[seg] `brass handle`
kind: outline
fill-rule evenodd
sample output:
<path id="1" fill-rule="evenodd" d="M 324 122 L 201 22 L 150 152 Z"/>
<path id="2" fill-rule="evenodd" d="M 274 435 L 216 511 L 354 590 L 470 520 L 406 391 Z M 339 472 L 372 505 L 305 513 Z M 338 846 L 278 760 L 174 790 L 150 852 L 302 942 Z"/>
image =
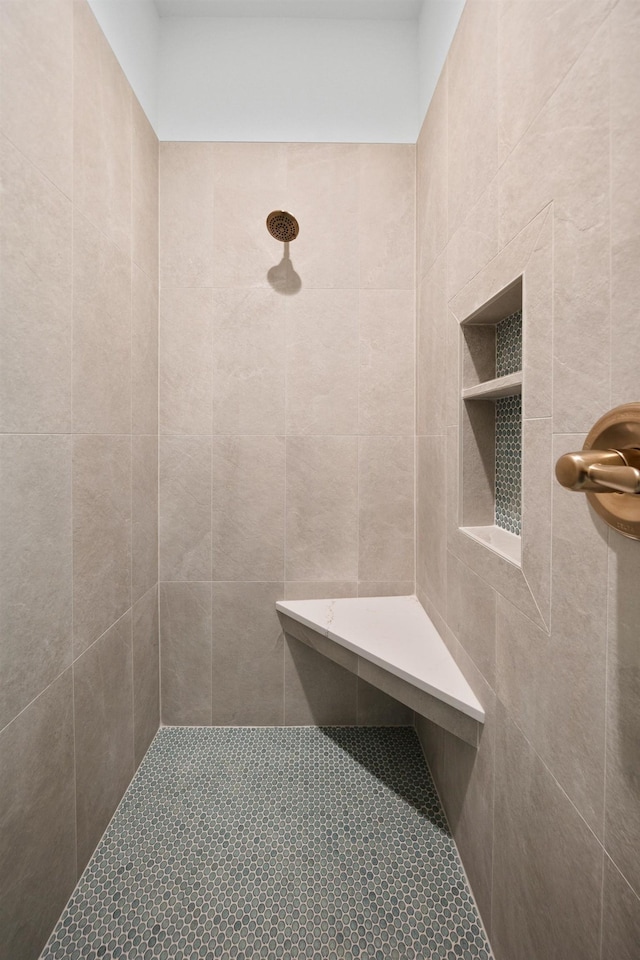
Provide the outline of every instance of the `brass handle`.
<path id="1" fill-rule="evenodd" d="M 586 450 L 566 454 L 559 459 L 556 465 L 556 478 L 567 489 L 579 491 L 618 492 L 635 495 L 640 493 L 640 451 L 631 448 L 623 450 Z"/>

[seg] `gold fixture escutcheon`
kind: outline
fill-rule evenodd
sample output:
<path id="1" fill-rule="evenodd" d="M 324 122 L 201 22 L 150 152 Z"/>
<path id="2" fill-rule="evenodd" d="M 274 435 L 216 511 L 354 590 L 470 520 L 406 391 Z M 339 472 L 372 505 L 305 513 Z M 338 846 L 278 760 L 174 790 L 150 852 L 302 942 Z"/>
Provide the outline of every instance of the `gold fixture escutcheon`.
<path id="1" fill-rule="evenodd" d="M 626 537 L 640 540 L 640 401 L 617 406 L 598 420 L 589 433 L 582 451 L 565 454 L 556 463 L 556 478 L 566 489 L 585 492 L 591 505 L 608 524 Z"/>

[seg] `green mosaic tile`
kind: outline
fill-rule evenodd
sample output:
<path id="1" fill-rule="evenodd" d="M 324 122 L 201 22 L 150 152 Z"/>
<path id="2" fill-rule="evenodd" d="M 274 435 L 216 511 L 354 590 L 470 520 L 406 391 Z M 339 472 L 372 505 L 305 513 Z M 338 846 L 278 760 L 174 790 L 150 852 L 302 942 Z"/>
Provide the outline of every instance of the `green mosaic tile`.
<path id="1" fill-rule="evenodd" d="M 379 960 L 491 960 L 492 955 L 414 730 L 410 728 L 177 728 L 160 729 L 42 954 L 43 960 L 200 960 L 273 960 L 335 960 L 358 957 Z"/>
<path id="2" fill-rule="evenodd" d="M 502 320 L 496 326 L 496 377 L 506 376 L 522 369 L 522 309 Z"/>
<path id="3" fill-rule="evenodd" d="M 496 399 L 495 406 L 496 461 L 495 486 L 495 521 L 496 525 L 517 535 L 521 534 L 521 472 L 522 450 L 522 405 L 520 395 Z"/>

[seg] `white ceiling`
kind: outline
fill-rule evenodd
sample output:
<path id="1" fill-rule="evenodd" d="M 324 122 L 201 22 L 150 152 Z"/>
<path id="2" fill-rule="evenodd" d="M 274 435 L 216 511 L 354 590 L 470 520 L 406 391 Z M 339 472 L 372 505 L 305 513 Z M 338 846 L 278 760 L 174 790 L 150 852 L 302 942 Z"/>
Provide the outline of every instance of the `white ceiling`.
<path id="1" fill-rule="evenodd" d="M 424 0 L 154 0 L 160 17 L 205 17 L 302 18 L 351 20 L 356 19 L 379 20 L 418 20 Z"/>

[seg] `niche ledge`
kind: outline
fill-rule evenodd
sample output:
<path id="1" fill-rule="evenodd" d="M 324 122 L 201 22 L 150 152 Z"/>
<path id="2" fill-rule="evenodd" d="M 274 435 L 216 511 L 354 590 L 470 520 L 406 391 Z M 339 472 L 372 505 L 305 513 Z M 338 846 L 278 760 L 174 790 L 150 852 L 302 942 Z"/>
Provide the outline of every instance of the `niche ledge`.
<path id="1" fill-rule="evenodd" d="M 286 601 L 277 601 L 276 606 L 285 633 L 299 640 L 471 745 L 477 746 L 485 716 L 484 711 L 432 622 L 415 596 Z"/>
<path id="2" fill-rule="evenodd" d="M 520 536 L 514 534 L 496 525 L 489 525 L 485 526 L 471 526 L 459 528 L 462 533 L 479 542 L 510 562 L 519 567 L 521 566 L 522 545 Z"/>

